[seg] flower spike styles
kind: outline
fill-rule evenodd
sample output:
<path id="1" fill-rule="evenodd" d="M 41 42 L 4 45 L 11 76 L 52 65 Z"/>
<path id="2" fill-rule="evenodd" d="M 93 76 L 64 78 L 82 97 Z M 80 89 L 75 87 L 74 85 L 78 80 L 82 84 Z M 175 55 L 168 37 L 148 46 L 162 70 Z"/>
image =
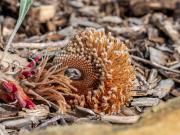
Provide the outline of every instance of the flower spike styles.
<path id="1" fill-rule="evenodd" d="M 131 65 L 130 59 L 127 48 L 124 44 L 119 41 L 109 34 L 107 35 L 103 32 L 96 31 L 95 29 L 89 28 L 77 34 L 73 37 L 67 47 L 56 56 L 53 63 L 57 64 L 61 63 L 60 68 L 68 67 L 64 70 L 64 75 L 69 77 L 71 81 L 71 85 L 78 89 L 75 93 L 74 91 L 73 94 L 76 94 L 78 98 L 75 98 L 71 100 L 67 100 L 68 104 L 72 105 L 81 105 L 81 106 L 93 109 L 96 112 L 113 113 L 117 113 L 120 109 L 120 107 L 129 101 L 130 97 L 130 92 L 133 88 L 133 82 L 135 78 L 135 74 L 132 66 Z M 71 68 L 75 71 L 72 73 Z"/>

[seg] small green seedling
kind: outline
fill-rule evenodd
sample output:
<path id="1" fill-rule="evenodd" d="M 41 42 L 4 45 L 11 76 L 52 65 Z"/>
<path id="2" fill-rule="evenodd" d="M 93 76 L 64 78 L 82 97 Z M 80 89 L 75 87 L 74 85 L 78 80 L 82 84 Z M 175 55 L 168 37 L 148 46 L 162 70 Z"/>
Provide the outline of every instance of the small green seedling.
<path id="1" fill-rule="evenodd" d="M 33 1 L 31 0 L 20 0 L 20 5 L 19 16 L 17 22 L 13 31 L 7 43 L 6 47 L 2 56 L 1 60 L 2 62 L 5 57 L 6 57 L 7 51 L 8 51 L 13 40 L 15 36 L 15 34 L 16 34 L 24 19 L 26 14 L 27 14 L 27 13 L 29 9 L 32 4 Z"/>

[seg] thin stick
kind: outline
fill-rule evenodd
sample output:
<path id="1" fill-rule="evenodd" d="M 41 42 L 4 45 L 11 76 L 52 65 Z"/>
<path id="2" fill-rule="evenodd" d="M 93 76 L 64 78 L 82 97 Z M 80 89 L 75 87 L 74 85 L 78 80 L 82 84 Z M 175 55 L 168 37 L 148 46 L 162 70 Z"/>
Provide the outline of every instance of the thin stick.
<path id="1" fill-rule="evenodd" d="M 49 48 L 58 47 L 62 47 L 66 46 L 69 41 L 69 39 L 66 39 L 56 42 L 40 43 L 12 43 L 12 47 L 15 48 L 24 48 L 39 49 Z"/>
<path id="2" fill-rule="evenodd" d="M 180 74 L 180 71 L 178 70 L 171 69 L 167 67 L 157 64 L 159 63 L 152 62 L 148 60 L 141 58 L 137 56 L 131 55 L 131 57 L 135 60 L 142 62 L 146 64 L 149 64 L 150 65 L 164 70 L 169 71 Z"/>

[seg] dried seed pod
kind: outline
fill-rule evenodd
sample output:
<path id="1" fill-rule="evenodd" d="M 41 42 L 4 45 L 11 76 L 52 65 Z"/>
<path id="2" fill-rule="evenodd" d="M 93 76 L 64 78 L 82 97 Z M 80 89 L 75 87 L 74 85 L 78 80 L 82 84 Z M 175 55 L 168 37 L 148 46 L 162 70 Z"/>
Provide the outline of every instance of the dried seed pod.
<path id="1" fill-rule="evenodd" d="M 72 91 L 72 93 L 77 95 L 82 98 L 75 98 L 73 102 L 68 102 L 70 100 L 66 100 L 68 104 L 72 105 L 81 105 L 81 106 L 93 109 L 96 112 L 113 113 L 117 113 L 122 105 L 124 105 L 130 98 L 130 92 L 133 87 L 133 81 L 135 77 L 134 71 L 131 65 L 130 59 L 129 55 L 127 51 L 127 47 L 122 43 L 109 34 L 107 35 L 103 32 L 96 31 L 95 29 L 89 28 L 77 34 L 73 37 L 67 47 L 62 50 L 54 59 L 53 63 L 57 64 L 61 63 L 60 68 L 68 67 L 64 71 L 64 75 L 70 77 L 71 85 L 78 89 L 76 91 Z M 69 69 L 74 69 L 72 73 Z M 83 99 L 83 101 L 80 100 Z"/>

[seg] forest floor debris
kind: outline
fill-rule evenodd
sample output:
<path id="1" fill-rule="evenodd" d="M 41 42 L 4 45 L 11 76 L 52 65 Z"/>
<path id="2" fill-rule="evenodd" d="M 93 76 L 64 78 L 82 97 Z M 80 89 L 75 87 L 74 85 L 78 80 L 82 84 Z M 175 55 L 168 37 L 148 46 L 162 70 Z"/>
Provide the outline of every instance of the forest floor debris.
<path id="1" fill-rule="evenodd" d="M 2 102 L 0 105 L 0 130 L 4 135 L 9 134 L 16 134 L 45 128 L 54 125 L 65 125 L 82 123 L 83 121 L 95 123 L 111 124 L 114 123 L 128 123 L 130 124 L 138 122 L 139 120 L 148 109 L 159 104 L 168 102 L 171 99 L 180 96 L 180 91 L 179 87 L 180 79 L 180 22 L 180 11 L 179 7 L 180 3 L 178 0 L 157 0 L 144 2 L 144 0 L 133 0 L 135 1 L 125 0 L 121 1 L 115 0 L 102 0 L 98 1 L 84 0 L 76 0 L 72 1 L 68 0 L 54 0 L 50 3 L 46 0 L 34 1 L 33 5 L 29 13 L 22 26 L 16 35 L 15 39 L 8 55 L 7 62 L 5 67 L 9 67 L 7 63 L 14 63 L 14 67 L 28 64 L 27 63 L 26 59 L 31 58 L 32 55 L 38 53 L 46 48 L 55 48 L 64 47 L 75 33 L 84 29 L 87 27 L 93 27 L 99 30 L 112 33 L 112 35 L 124 42 L 128 47 L 132 59 L 132 63 L 136 71 L 136 87 L 132 92 L 133 97 L 129 105 L 121 108 L 121 112 L 117 115 L 111 115 L 109 116 L 96 114 L 90 109 L 77 107 L 76 111 L 65 114 L 60 114 L 55 111 L 57 106 L 45 100 L 44 101 L 47 106 L 40 107 L 39 113 L 34 111 L 34 114 L 41 115 L 41 111 L 43 111 L 45 116 L 37 119 L 35 116 L 31 116 L 29 110 L 22 112 L 15 107 L 15 103 L 7 104 Z M 14 27 L 18 14 L 18 0 L 3 0 L 0 4 L 0 47 L 2 51 L 5 44 Z"/>

